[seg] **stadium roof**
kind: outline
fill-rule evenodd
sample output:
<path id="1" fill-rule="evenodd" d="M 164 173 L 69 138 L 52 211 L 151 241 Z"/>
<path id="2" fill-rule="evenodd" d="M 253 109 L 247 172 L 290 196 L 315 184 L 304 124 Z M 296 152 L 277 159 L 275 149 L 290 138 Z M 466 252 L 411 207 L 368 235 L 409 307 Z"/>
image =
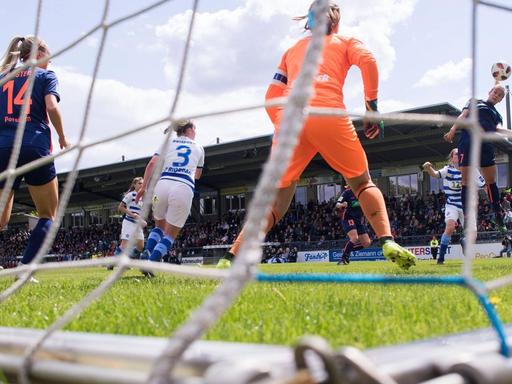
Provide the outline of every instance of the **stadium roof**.
<path id="1" fill-rule="evenodd" d="M 354 123 L 367 153 L 371 170 L 387 167 L 420 164 L 426 161 L 442 161 L 455 145 L 444 141 L 442 136 L 450 128 L 441 124 L 419 124 L 395 123 L 386 125 L 384 139 L 367 140 L 362 134 L 362 119 L 356 119 Z M 197 183 L 197 190 L 202 191 L 217 191 L 224 188 L 237 187 L 255 184 L 270 150 L 272 135 L 267 135 L 237 141 L 212 145 L 205 147 L 206 158 L 203 176 Z M 78 178 L 69 206 L 81 207 L 84 203 L 90 204 L 120 201 L 122 193 L 127 189 L 133 177 L 143 175 L 145 166 L 149 159 L 149 157 L 80 170 Z M 431 114 L 458 116 L 461 111 L 448 103 L 442 103 L 401 111 L 408 113 Z M 303 174 L 305 178 L 335 173 L 320 156 L 316 156 Z M 25 211 L 33 205 L 25 187 L 17 193 L 15 200 L 15 211 Z M 499 145 L 503 152 L 512 152 L 512 144 L 507 141 Z M 59 183 L 62 187 L 68 173 L 59 174 Z"/>

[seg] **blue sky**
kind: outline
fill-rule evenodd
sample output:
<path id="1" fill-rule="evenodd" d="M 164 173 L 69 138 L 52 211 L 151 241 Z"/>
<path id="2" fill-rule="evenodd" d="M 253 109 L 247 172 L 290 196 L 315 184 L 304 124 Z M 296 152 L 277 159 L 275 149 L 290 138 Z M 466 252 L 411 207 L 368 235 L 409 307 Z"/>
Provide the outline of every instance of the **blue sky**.
<path id="1" fill-rule="evenodd" d="M 393 111 L 444 102 L 449 102 L 460 108 L 470 96 L 471 40 L 471 0 L 338 0 L 342 10 L 341 33 L 356 36 L 363 40 L 375 54 L 379 63 L 381 79 L 379 102 L 382 111 Z M 306 13 L 310 0 L 203 0 L 200 4 L 183 96 L 178 106 L 178 115 L 246 105 L 263 101 L 266 87 L 284 50 L 303 35 L 302 24 L 292 21 L 291 17 Z M 90 141 L 153 121 L 164 116 L 169 111 L 175 87 L 192 0 L 173 0 L 154 10 L 109 30 L 106 49 L 103 57 L 86 137 Z M 81 124 L 87 91 L 101 35 L 99 31 L 83 43 L 53 60 L 51 65 L 59 77 L 65 128 L 70 141 L 76 141 Z M 85 33 L 99 22 L 105 4 L 97 0 L 46 0 L 43 7 L 40 34 L 56 52 Z M 489 73 L 492 63 L 499 60 L 512 63 L 509 27 L 512 13 L 481 7 L 478 16 L 477 96 L 483 99 L 494 82 Z M 214 143 L 217 137 L 223 142 L 271 133 L 272 128 L 263 110 L 198 120 L 198 139 L 204 146 Z M 151 130 L 89 151 L 82 160 L 81 168 L 119 162 L 123 154 L 127 160 L 151 155 L 158 146 L 163 127 L 156 127 Z M 0 9 L 2 28 L 0 32 L 0 49 L 4 49 L 13 36 L 34 33 L 36 0 L 25 0 L 23 13 L 15 2 L 6 2 Z M 352 69 L 345 88 L 345 98 L 348 109 L 361 111 L 363 107 L 362 87 L 359 70 Z M 108 20 L 113 20 L 152 3 L 148 0 L 112 0 Z M 70 156 L 57 161 L 58 171 L 69 169 Z M 496 3 L 507 4 L 507 0 L 495 0 Z M 504 112 L 504 102 L 499 109 Z"/>

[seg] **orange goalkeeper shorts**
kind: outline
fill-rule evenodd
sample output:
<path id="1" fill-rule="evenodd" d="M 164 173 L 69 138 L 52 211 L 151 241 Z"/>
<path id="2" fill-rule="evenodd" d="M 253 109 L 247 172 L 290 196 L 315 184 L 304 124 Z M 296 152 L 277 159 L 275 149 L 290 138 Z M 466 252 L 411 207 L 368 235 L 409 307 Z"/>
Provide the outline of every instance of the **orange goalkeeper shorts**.
<path id="1" fill-rule="evenodd" d="M 345 179 L 360 176 L 368 170 L 367 158 L 353 125 L 349 118 L 332 116 L 310 116 L 306 120 L 288 167 L 279 184 L 280 189 L 287 187 L 293 182 L 298 181 L 302 173 L 314 156 L 319 153 L 331 167 L 345 177 Z M 279 128 L 280 122 L 276 121 L 273 143 L 273 148 L 279 139 Z"/>

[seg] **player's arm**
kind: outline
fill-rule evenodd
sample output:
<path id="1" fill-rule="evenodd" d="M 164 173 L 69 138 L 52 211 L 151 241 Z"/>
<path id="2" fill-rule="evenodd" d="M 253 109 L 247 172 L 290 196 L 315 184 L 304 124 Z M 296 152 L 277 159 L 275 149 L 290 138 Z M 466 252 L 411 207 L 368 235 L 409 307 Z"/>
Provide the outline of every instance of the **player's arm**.
<path id="1" fill-rule="evenodd" d="M 436 170 L 435 170 L 430 162 L 425 162 L 421 167 L 423 170 L 424 171 L 428 173 L 431 177 L 437 178 L 441 178 L 441 174 L 440 171 Z"/>
<path id="2" fill-rule="evenodd" d="M 377 62 L 372 53 L 366 48 L 362 42 L 356 39 L 350 39 L 347 53 L 348 59 L 350 64 L 359 67 L 362 77 L 364 87 L 365 105 L 367 111 L 378 112 L 378 88 L 379 76 Z M 384 121 L 369 121 L 365 120 L 363 123 L 364 131 L 365 136 L 370 139 L 376 138 L 383 133 L 384 125 Z"/>
<path id="3" fill-rule="evenodd" d="M 337 201 L 335 206 L 335 210 L 339 217 L 343 219 L 346 210 L 348 206 L 348 202 L 344 200 L 344 195 L 342 194 Z"/>
<path id="4" fill-rule="evenodd" d="M 194 177 L 195 177 L 196 180 L 200 178 L 202 175 L 204 163 L 205 153 L 204 154 L 204 149 L 205 148 L 201 147 L 201 155 L 198 162 Z"/>
<path id="5" fill-rule="evenodd" d="M 118 209 L 118 211 L 123 214 L 133 218 L 137 218 L 138 215 L 134 213 L 128 209 L 125 202 L 123 201 L 119 204 Z"/>
<path id="6" fill-rule="evenodd" d="M 456 122 L 450 129 L 447 133 L 444 134 L 444 140 L 451 143 L 453 140 L 455 136 L 456 132 L 461 126 Z M 457 120 L 463 120 L 468 118 L 469 114 L 469 109 L 464 108 L 462 112 L 457 118 Z"/>
<path id="7" fill-rule="evenodd" d="M 377 62 L 372 53 L 366 48 L 362 42 L 356 39 L 350 39 L 347 51 L 347 55 L 349 63 L 356 66 L 360 69 L 364 86 L 364 95 L 366 101 L 376 100 L 378 96 L 378 86 L 379 78 Z"/>
<path id="8" fill-rule="evenodd" d="M 45 99 L 46 109 L 50 120 L 54 128 L 58 135 L 60 148 L 63 149 L 69 146 L 71 144 L 67 140 L 64 133 L 62 118 L 58 104 L 57 97 L 53 94 L 46 94 Z"/>
<path id="9" fill-rule="evenodd" d="M 496 128 L 496 132 L 507 136 L 508 138 L 508 134 L 510 133 L 510 130 L 507 129 L 502 127 L 500 123 Z"/>
<path id="10" fill-rule="evenodd" d="M 345 201 L 341 202 L 337 202 L 335 208 L 336 210 L 345 209 L 346 209 L 348 205 L 349 204 Z"/>
<path id="11" fill-rule="evenodd" d="M 153 175 L 154 170 L 156 167 L 158 160 L 159 156 L 160 155 L 156 154 L 152 156 L 152 157 L 146 166 L 143 178 L 143 183 L 141 187 L 137 193 L 135 200 L 137 202 L 143 197 L 146 191 L 149 184 L 150 180 Z"/>
<path id="12" fill-rule="evenodd" d="M 286 67 L 286 52 L 282 58 L 277 70 L 276 71 L 271 82 L 268 87 L 265 96 L 265 101 L 268 102 L 276 98 L 282 97 L 284 94 L 288 84 L 288 77 Z M 275 123 L 277 119 L 279 111 L 283 108 L 278 106 L 274 106 L 272 107 L 266 107 L 266 111 L 271 121 Z"/>

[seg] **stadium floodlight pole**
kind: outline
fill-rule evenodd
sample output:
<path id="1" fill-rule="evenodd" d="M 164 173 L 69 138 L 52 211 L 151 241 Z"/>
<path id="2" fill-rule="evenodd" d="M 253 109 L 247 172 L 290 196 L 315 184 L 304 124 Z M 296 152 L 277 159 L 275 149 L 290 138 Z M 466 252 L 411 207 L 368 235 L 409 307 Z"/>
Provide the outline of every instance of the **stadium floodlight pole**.
<path id="1" fill-rule="evenodd" d="M 506 92 L 506 107 L 507 125 L 507 129 L 510 130 L 512 129 L 511 124 L 511 118 L 510 99 L 510 89 L 508 85 L 505 86 Z"/>
<path id="2" fill-rule="evenodd" d="M 471 140 L 470 161 L 469 172 L 467 180 L 469 180 L 466 201 L 466 208 L 467 212 L 464 213 L 466 217 L 464 225 L 464 235 L 466 239 L 464 243 L 463 250 L 465 257 L 462 269 L 462 275 L 466 278 L 471 278 L 472 273 L 471 268 L 474 254 L 477 231 L 476 219 L 478 206 L 478 198 L 476 184 L 476 169 L 475 165 L 479 162 L 479 152 L 482 141 L 482 136 L 478 119 L 478 113 L 476 103 L 476 74 L 477 62 L 478 4 L 478 0 L 473 0 L 472 4 L 471 23 L 472 27 L 471 38 L 471 53 L 472 57 L 471 80 L 471 97 L 469 121 L 472 123 L 469 129 Z"/>

